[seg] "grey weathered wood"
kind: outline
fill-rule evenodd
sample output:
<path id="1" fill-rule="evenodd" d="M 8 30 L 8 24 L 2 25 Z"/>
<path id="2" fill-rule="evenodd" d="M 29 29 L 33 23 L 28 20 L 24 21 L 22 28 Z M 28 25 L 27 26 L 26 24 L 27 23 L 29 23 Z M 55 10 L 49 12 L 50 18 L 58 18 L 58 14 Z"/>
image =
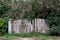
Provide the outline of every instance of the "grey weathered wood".
<path id="1" fill-rule="evenodd" d="M 13 30 L 12 30 L 14 33 L 26 33 L 26 32 L 32 32 L 35 31 L 35 32 L 47 33 L 48 32 L 48 27 L 44 19 L 35 19 L 35 23 L 33 19 L 31 24 L 31 20 L 24 19 L 23 21 L 21 19 L 20 20 L 14 20 L 12 24 L 13 27 L 12 28 Z M 23 23 L 22 23 L 23 22 Z"/>

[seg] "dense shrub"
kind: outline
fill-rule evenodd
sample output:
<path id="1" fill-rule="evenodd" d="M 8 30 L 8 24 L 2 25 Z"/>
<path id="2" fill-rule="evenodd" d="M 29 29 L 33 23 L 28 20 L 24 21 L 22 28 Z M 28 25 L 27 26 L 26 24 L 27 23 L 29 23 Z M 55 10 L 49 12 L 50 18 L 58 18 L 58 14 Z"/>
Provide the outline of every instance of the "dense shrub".
<path id="1" fill-rule="evenodd" d="M 51 29 L 50 27 L 49 34 L 54 35 L 59 35 L 60 33 L 60 27 L 52 27 Z"/>
<path id="2" fill-rule="evenodd" d="M 58 34 L 60 35 L 60 2 L 59 0 L 58 0 L 51 1 L 54 3 L 49 6 L 50 11 L 51 12 L 47 14 L 49 14 L 46 19 L 47 19 L 47 23 L 49 26 L 49 34 L 55 35 L 59 35 Z M 55 7 L 50 6 L 53 5 Z M 49 2 L 50 2 L 50 1 L 49 0 Z M 48 12 L 49 12 L 49 11 L 48 10 Z"/>
<path id="3" fill-rule="evenodd" d="M 60 10 L 58 11 L 56 13 L 56 11 L 50 14 L 51 15 L 47 17 L 47 22 L 49 25 L 49 34 L 54 35 L 60 35 L 60 16 L 59 18 L 60 14 L 59 12 Z"/>
<path id="4" fill-rule="evenodd" d="M 0 34 L 4 34 L 7 33 L 7 18 L 0 18 Z"/>
<path id="5" fill-rule="evenodd" d="M 51 15 L 47 17 L 47 22 L 49 25 L 49 34 L 55 35 L 59 35 L 58 34 L 60 35 L 60 17 L 59 18 L 60 13 L 59 12 L 60 10 L 56 12 L 54 12 L 51 14 L 49 14 Z"/>

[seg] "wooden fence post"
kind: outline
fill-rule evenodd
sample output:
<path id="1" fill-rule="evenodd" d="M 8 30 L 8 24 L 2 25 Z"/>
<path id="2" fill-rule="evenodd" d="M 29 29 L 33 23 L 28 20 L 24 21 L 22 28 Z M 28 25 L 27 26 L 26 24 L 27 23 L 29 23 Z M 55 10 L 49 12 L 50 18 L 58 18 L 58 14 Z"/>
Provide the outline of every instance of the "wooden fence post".
<path id="1" fill-rule="evenodd" d="M 12 32 L 12 19 L 9 19 L 8 24 L 8 33 L 11 34 Z"/>

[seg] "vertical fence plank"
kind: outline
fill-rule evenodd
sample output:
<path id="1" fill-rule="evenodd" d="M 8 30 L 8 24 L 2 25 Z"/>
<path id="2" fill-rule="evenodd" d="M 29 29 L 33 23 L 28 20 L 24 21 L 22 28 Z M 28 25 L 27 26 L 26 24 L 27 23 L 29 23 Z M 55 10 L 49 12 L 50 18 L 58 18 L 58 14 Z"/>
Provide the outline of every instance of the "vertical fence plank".
<path id="1" fill-rule="evenodd" d="M 22 24 L 22 22 L 21 18 L 20 21 L 18 21 L 16 20 L 16 23 L 14 24 L 14 21 L 13 24 L 15 25 L 13 26 L 13 29 L 14 29 L 15 33 L 26 33 L 26 32 L 33 32 L 34 31 L 34 32 L 45 32 L 48 29 L 47 24 L 46 24 L 44 19 L 35 19 L 35 21 L 33 19 L 31 24 L 31 20 L 24 19 Z M 17 28 L 17 29 L 14 29 L 14 28 Z M 17 32 L 16 32 L 17 31 Z"/>
<path id="2" fill-rule="evenodd" d="M 12 32 L 12 19 L 9 19 L 8 24 L 8 33 L 11 34 Z"/>

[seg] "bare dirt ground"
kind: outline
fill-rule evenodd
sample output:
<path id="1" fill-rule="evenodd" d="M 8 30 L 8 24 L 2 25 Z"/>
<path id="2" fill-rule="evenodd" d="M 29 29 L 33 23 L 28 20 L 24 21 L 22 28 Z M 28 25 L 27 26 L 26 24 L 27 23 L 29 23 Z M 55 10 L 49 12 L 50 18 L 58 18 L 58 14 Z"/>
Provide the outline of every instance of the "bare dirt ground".
<path id="1" fill-rule="evenodd" d="M 41 37 L 43 38 L 31 37 L 18 37 L 14 38 L 0 38 L 0 40 L 60 40 L 60 37 L 56 38 L 51 38 L 53 37 L 50 38 L 46 37 L 48 38 Z"/>
<path id="2" fill-rule="evenodd" d="M 19 37 L 15 38 L 12 39 L 10 38 L 11 39 L 7 38 L 0 38 L 0 40 L 39 40 L 36 38 L 30 38 L 26 37 L 22 38 L 23 37 Z"/>
<path id="3" fill-rule="evenodd" d="M 31 38 L 27 37 L 23 37 L 25 38 L 19 37 L 12 39 L 15 40 L 38 40 L 38 38 L 33 38 L 29 37 Z"/>

